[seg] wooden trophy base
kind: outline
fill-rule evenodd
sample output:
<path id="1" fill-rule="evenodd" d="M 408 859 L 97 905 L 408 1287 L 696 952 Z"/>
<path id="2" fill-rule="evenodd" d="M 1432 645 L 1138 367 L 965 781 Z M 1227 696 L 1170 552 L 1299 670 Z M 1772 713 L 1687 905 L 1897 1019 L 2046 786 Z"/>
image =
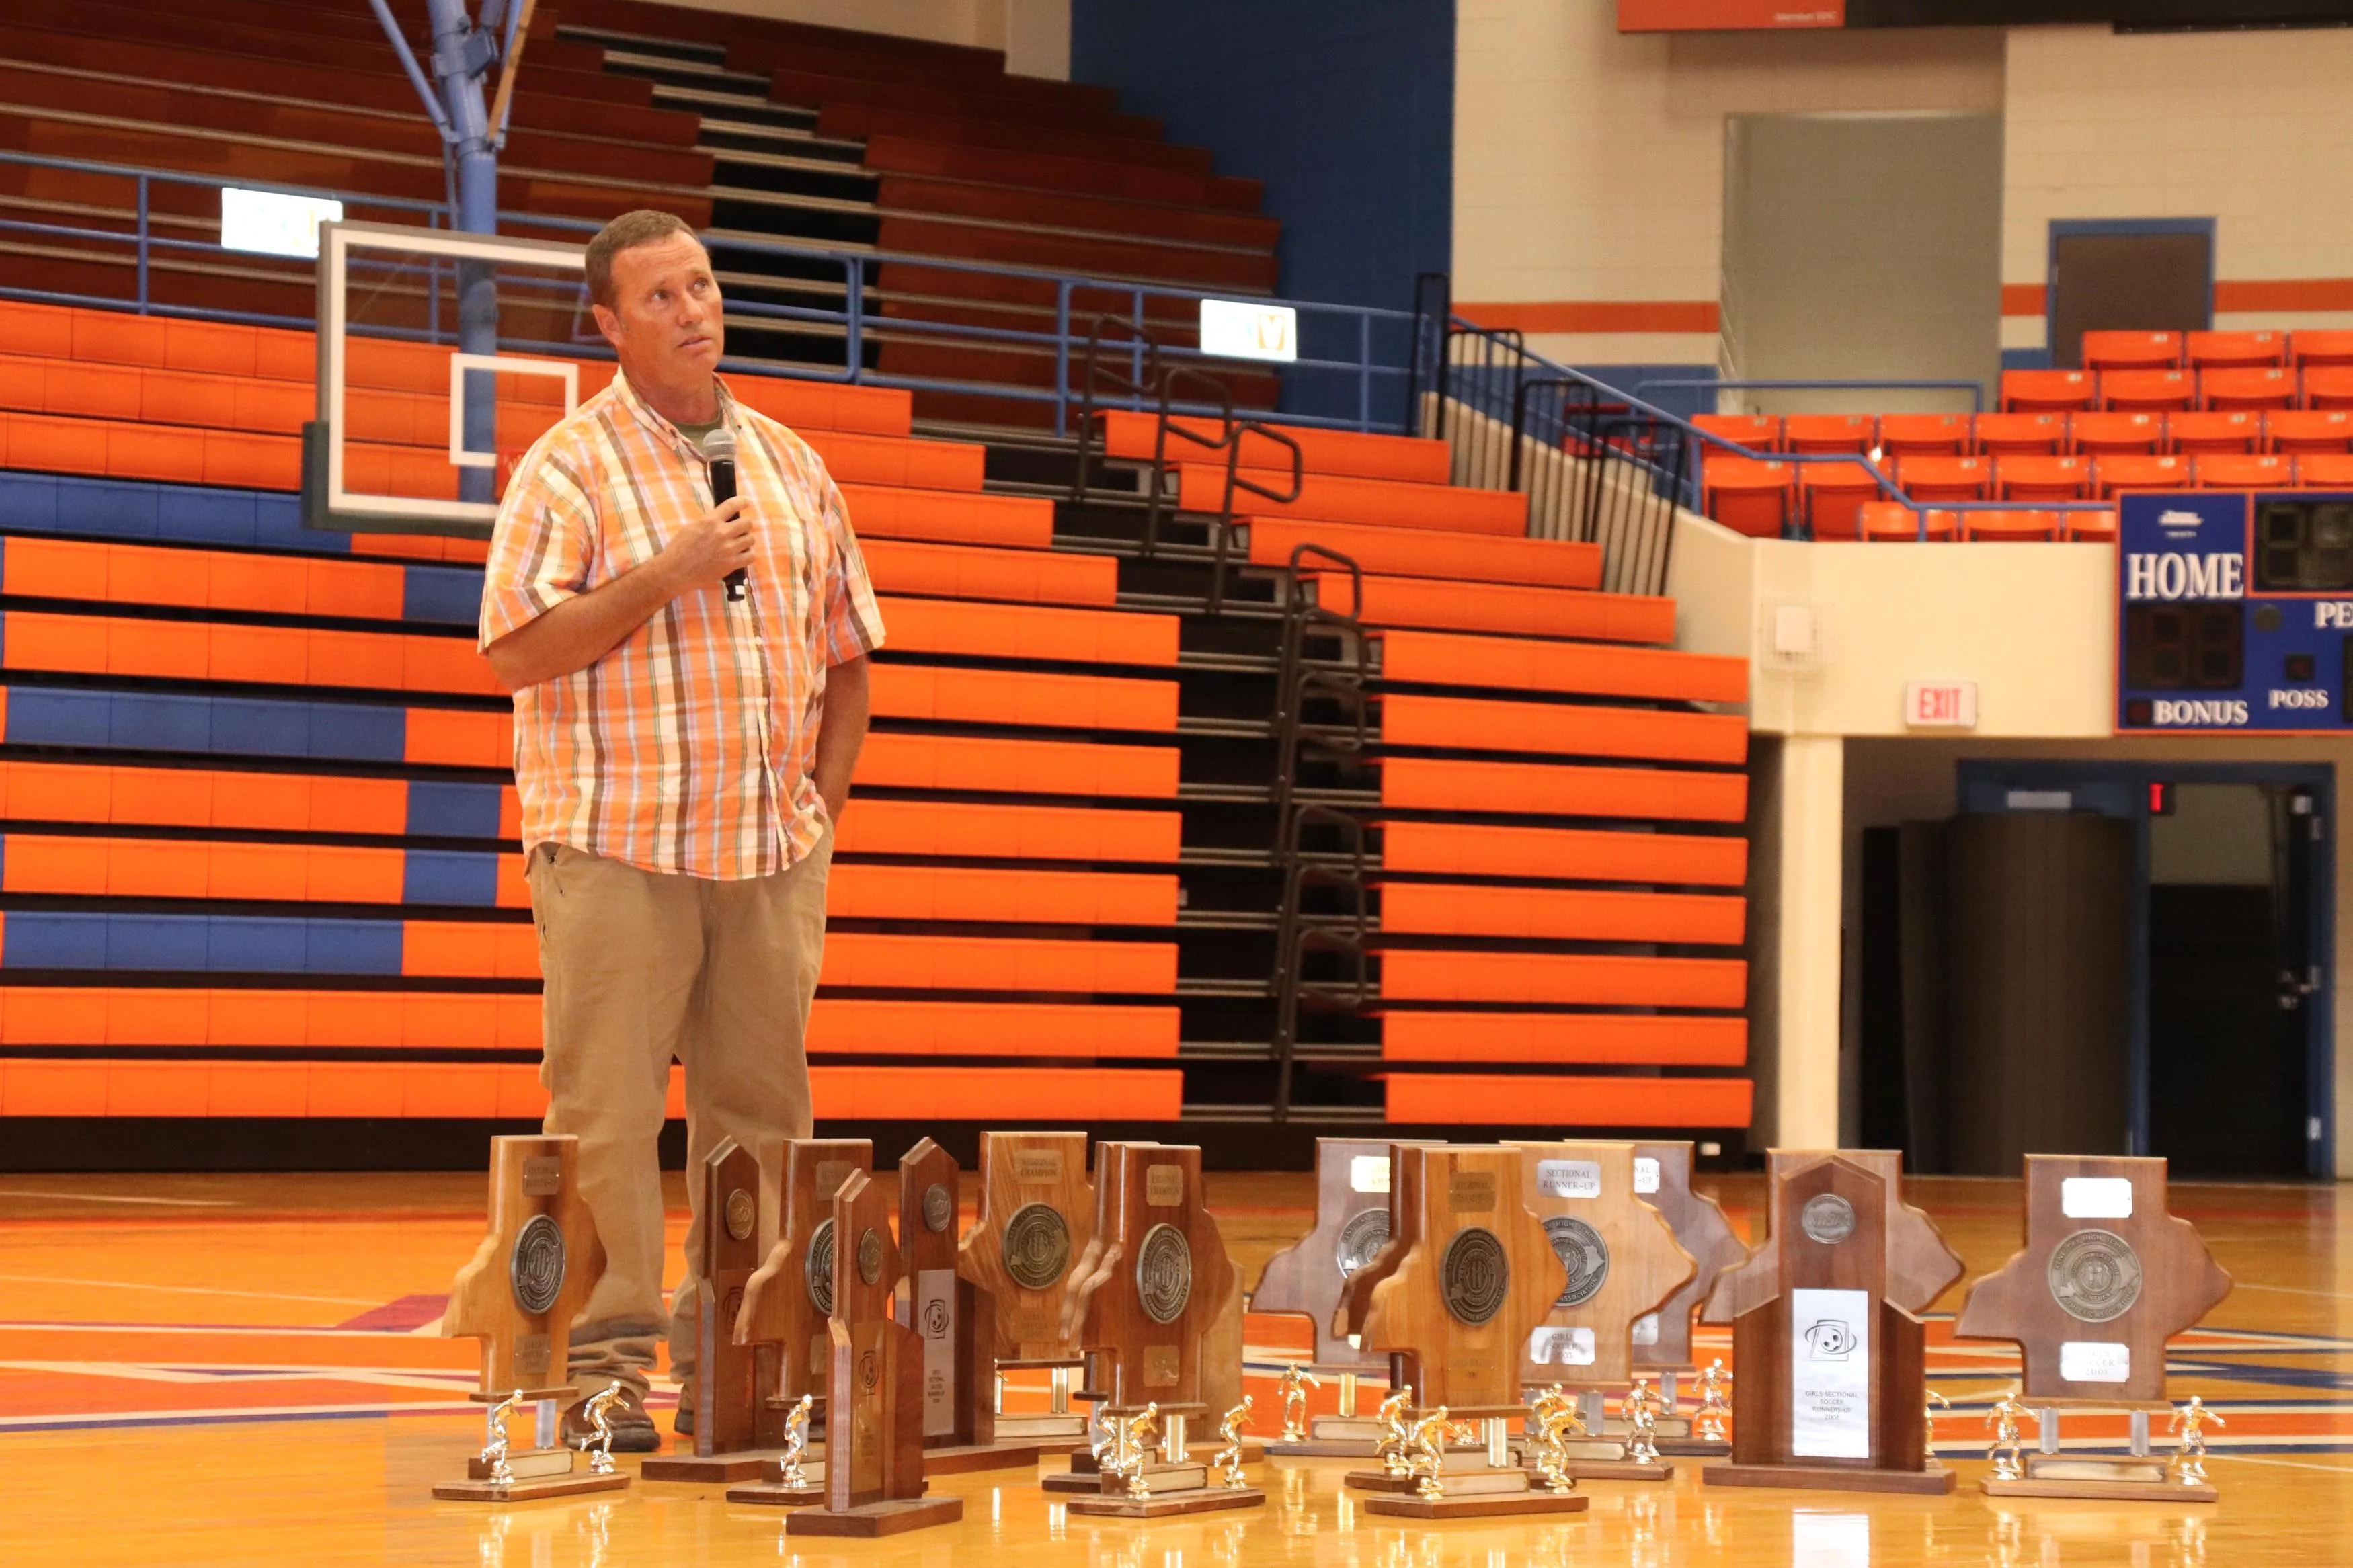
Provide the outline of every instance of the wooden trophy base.
<path id="1" fill-rule="evenodd" d="M 1429 1521 L 1537 1514 L 1560 1514 L 1584 1511 L 1590 1507 L 1590 1499 L 1575 1493 L 1556 1494 L 1546 1489 L 1483 1495 L 1458 1495 L 1453 1493 L 1433 1500 L 1415 1495 L 1378 1496 L 1363 1502 L 1366 1512 Z"/>
<path id="2" fill-rule="evenodd" d="M 956 1495 L 881 1501 L 839 1512 L 820 1507 L 806 1509 L 789 1515 L 786 1521 L 786 1534 L 866 1538 L 876 1538 L 959 1522 L 964 1515 L 964 1500 Z"/>
<path id="3" fill-rule="evenodd" d="M 1737 1487 L 1945 1495 L 1956 1490 L 1956 1473 L 1942 1468 L 1916 1470 L 1791 1464 L 1750 1465 L 1725 1463 L 1704 1467 L 1700 1474 L 1704 1484 Z"/>
<path id="4" fill-rule="evenodd" d="M 642 1464 L 639 1475 L 649 1482 L 706 1484 L 732 1484 L 754 1479 L 778 1462 L 780 1449 L 753 1449 L 710 1456 L 680 1453 L 649 1456 Z"/>
<path id="5" fill-rule="evenodd" d="M 1622 1459 L 1571 1459 L 1563 1466 L 1564 1474 L 1575 1480 L 1602 1480 L 1663 1483 L 1672 1480 L 1674 1466 L 1662 1460 L 1646 1462 Z"/>
<path id="6" fill-rule="evenodd" d="M 1656 1446 L 1662 1456 L 1682 1458 L 1727 1458 L 1733 1450 L 1729 1441 L 1692 1437 L 1672 1439 L 1662 1437 L 1657 1440 Z"/>
<path id="7" fill-rule="evenodd" d="M 1256 1488 L 1229 1488 L 1220 1485 L 1159 1492 L 1139 1500 L 1127 1496 L 1124 1489 L 1073 1499 L 1067 1507 L 1071 1515 L 1105 1518 L 1153 1519 L 1184 1514 L 1257 1507 L 1265 1504 L 1265 1492 Z"/>
<path id="8" fill-rule="evenodd" d="M 1048 1452 L 1084 1449 L 1088 1445 L 1087 1417 L 1073 1414 L 1000 1414 L 994 1416 L 994 1436 L 998 1442 L 1015 1441 L 1038 1443 Z"/>
<path id="9" fill-rule="evenodd" d="M 927 1476 L 1014 1468 L 1034 1468 L 1045 1451 L 1038 1441 L 999 1442 L 987 1445 L 956 1445 L 925 1448 L 923 1452 L 923 1470 Z"/>
<path id="10" fill-rule="evenodd" d="M 489 1479 L 489 1467 L 477 1457 L 469 1459 L 467 1479 L 435 1483 L 431 1496 L 441 1500 L 505 1503 L 627 1489 L 632 1479 L 624 1471 L 599 1474 L 585 1468 L 575 1468 L 575 1454 L 566 1447 L 512 1454 L 508 1461 L 512 1479 L 502 1482 Z"/>
<path id="11" fill-rule="evenodd" d="M 801 1484 L 787 1487 L 783 1481 L 781 1461 L 772 1458 L 756 1473 L 757 1479 L 729 1488 L 726 1496 L 729 1501 L 769 1506 L 799 1507 L 823 1502 L 825 1465 L 815 1462 L 803 1465 Z"/>
<path id="12" fill-rule="evenodd" d="M 1990 1497 L 2063 1499 L 2120 1501 L 2214 1503 L 2220 1494 L 2210 1483 L 2184 1484 L 2169 1480 L 2168 1461 L 2152 1457 L 2112 1458 L 2034 1454 L 2027 1458 L 2027 1477 L 2014 1480 L 1989 1477 L 1979 1481 L 1979 1491 Z"/>

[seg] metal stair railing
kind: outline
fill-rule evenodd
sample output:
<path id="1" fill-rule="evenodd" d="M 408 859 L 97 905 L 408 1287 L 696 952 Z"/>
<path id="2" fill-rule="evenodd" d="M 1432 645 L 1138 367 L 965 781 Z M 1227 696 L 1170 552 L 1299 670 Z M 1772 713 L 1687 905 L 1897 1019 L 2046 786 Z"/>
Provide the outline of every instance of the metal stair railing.
<path id="1" fill-rule="evenodd" d="M 1348 738 L 1324 737 L 1314 742 L 1342 755 L 1360 755 L 1370 746 L 1369 703 L 1370 663 L 1361 613 L 1363 573 L 1356 560 L 1325 547 L 1308 542 L 1292 551 L 1284 581 L 1284 611 L 1272 727 L 1277 752 L 1272 799 L 1276 821 L 1276 853 L 1284 855 L 1291 806 L 1296 791 L 1302 745 L 1306 743 L 1303 708 L 1311 692 L 1332 698 L 1353 715 L 1353 731 Z M 1343 614 L 1310 598 L 1301 568 L 1310 557 L 1319 557 L 1347 572 L 1351 584 L 1351 611 Z M 1313 625 L 1331 626 L 1350 646 L 1354 668 L 1339 673 L 1314 668 L 1305 663 L 1304 645 Z"/>
<path id="2" fill-rule="evenodd" d="M 1224 483 L 1214 536 L 1213 577 L 1208 609 L 1212 616 L 1222 613 L 1234 523 L 1235 499 L 1238 493 L 1254 495 L 1285 506 L 1298 500 L 1303 483 L 1303 455 L 1299 441 L 1280 430 L 1257 420 L 1242 420 L 1230 426 L 1227 437 Z M 1287 490 L 1279 490 L 1244 477 L 1239 463 L 1243 437 L 1257 434 L 1286 448 L 1290 458 L 1290 480 Z"/>

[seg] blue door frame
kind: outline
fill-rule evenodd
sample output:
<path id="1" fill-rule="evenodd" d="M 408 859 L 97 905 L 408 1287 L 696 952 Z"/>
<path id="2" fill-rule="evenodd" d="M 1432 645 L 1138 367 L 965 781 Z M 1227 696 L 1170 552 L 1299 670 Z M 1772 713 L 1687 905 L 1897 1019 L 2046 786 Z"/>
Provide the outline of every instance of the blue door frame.
<path id="1" fill-rule="evenodd" d="M 2306 1029 L 2306 1126 L 2319 1131 L 2306 1140 L 2307 1175 L 2326 1177 L 2335 1174 L 2334 1066 L 2334 766 L 2327 763 L 1970 760 L 1957 763 L 1957 803 L 1961 813 L 1985 813 L 2018 810 L 2076 810 L 2121 818 L 2134 824 L 2136 871 L 2131 900 L 2128 961 L 2128 1152 L 2146 1154 L 2150 1149 L 2149 929 L 2151 853 L 2149 787 L 2152 784 L 2250 784 L 2310 791 L 2317 821 L 2307 894 L 2310 942 L 2320 981 L 2305 1007 Z"/>

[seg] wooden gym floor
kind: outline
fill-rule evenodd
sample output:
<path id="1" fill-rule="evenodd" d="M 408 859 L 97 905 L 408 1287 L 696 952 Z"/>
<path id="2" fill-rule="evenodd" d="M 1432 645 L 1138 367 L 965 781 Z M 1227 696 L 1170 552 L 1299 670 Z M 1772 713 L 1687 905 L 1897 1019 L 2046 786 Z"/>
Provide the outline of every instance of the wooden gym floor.
<path id="1" fill-rule="evenodd" d="M 1931 1330 L 1932 1380 L 1958 1407 L 1940 1424 L 1941 1447 L 1963 1489 L 1946 1500 L 1702 1489 L 1689 1460 L 1668 1487 L 1586 1482 L 1594 1506 L 1575 1522 L 1414 1525 L 1365 1516 L 1340 1494 L 1337 1461 L 1269 1466 L 1264 1510 L 1144 1524 L 1071 1520 L 1021 1474 L 946 1479 L 968 1501 L 963 1525 L 872 1543 L 786 1542 L 779 1512 L 725 1504 L 716 1489 L 640 1485 L 619 1496 L 491 1509 L 430 1501 L 429 1483 L 457 1472 L 481 1436 L 479 1409 L 463 1404 L 475 1347 L 432 1336 L 442 1291 L 481 1231 L 482 1179 L 438 1175 L 0 1177 L 0 1563 L 82 1564 L 465 1564 L 496 1568 L 860 1563 L 1109 1568 L 1522 1568 L 1993 1563 L 2244 1568 L 2353 1561 L 2353 1248 L 2335 1186 L 2176 1185 L 2173 1196 L 2239 1283 L 2210 1323 L 2173 1346 L 2175 1397 L 2201 1393 L 2231 1423 L 2214 1444 L 2218 1507 L 1989 1501 L 1974 1491 L 1982 1453 L 1981 1407 L 2015 1374 L 2011 1353 L 1949 1340 L 1950 1295 Z M 1246 1278 L 1310 1224 L 1308 1177 L 1272 1174 L 1212 1177 L 1212 1202 Z M 2020 1239 L 2016 1182 L 1922 1180 L 1909 1185 L 1978 1275 L 2001 1263 Z M 1279 1410 L 1271 1377 L 1304 1341 L 1303 1323 L 1253 1317 L 1249 1349 L 1259 1412 Z M 1737 1178 L 1712 1184 L 1746 1234 L 1756 1232 L 1760 1183 Z M 2070 1422 L 2069 1443 L 2122 1447 L 2122 1416 Z M 1044 1408 L 1043 1384 L 1013 1392 L 1014 1407 Z M 1704 1352 L 1729 1355 L 1728 1332 L 1703 1331 Z M 682 1194 L 673 1187 L 673 1243 L 684 1222 Z"/>

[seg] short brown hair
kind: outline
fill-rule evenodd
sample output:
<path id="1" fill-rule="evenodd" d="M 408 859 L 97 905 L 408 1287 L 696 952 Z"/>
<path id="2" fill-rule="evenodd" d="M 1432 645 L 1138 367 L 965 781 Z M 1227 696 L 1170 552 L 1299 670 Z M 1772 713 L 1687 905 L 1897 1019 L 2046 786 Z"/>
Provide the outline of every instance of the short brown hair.
<path id="1" fill-rule="evenodd" d="M 652 209 L 636 209 L 618 216 L 607 223 L 589 242 L 586 253 L 586 285 L 591 301 L 611 310 L 614 306 L 613 259 L 623 251 L 659 241 L 676 233 L 694 237 L 693 228 L 672 213 Z"/>

